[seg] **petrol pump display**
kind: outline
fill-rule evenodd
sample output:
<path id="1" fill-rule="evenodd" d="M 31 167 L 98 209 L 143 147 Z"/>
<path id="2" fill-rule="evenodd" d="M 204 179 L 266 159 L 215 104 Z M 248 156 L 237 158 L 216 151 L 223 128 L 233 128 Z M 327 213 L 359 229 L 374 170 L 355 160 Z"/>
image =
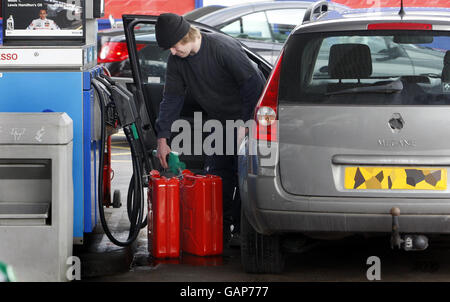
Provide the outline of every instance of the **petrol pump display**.
<path id="1" fill-rule="evenodd" d="M 84 0 L 2 0 L 3 30 L 4 40 L 5 44 L 12 44 L 15 42 L 27 42 L 41 44 L 55 44 L 56 41 L 63 41 L 79 43 L 84 41 L 85 35 L 84 29 L 85 25 L 85 13 Z"/>

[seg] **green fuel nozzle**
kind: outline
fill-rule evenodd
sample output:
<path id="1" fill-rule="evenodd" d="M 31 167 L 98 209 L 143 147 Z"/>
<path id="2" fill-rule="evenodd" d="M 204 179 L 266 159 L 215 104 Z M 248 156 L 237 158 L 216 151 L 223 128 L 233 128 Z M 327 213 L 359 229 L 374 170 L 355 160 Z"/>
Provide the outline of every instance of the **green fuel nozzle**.
<path id="1" fill-rule="evenodd" d="M 11 267 L 1 262 L 0 263 L 0 282 L 16 282 L 15 277 Z"/>
<path id="2" fill-rule="evenodd" d="M 178 152 L 171 151 L 168 155 L 166 159 L 169 167 L 169 170 L 173 173 L 177 175 L 181 174 L 184 169 L 185 171 L 186 167 L 186 166 L 184 162 L 180 161 Z M 152 155 L 156 157 L 157 151 L 158 150 L 153 150 Z"/>

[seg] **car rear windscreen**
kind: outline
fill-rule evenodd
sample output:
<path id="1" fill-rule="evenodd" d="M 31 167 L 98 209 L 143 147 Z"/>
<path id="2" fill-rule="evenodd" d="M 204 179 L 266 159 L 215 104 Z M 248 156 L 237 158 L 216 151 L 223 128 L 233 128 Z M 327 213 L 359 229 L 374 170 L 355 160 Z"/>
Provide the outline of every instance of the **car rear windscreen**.
<path id="1" fill-rule="evenodd" d="M 366 31 L 360 32 L 321 33 L 293 35 L 287 44 L 283 58 L 279 91 L 279 102 L 310 104 L 343 104 L 366 105 L 450 105 L 450 36 L 449 32 L 424 31 Z"/>

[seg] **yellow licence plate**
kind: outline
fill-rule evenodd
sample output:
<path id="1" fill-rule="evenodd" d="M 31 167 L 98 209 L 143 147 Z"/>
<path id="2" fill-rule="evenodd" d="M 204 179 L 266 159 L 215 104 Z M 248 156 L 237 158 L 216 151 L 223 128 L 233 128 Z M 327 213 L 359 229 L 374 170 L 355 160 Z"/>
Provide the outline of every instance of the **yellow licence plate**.
<path id="1" fill-rule="evenodd" d="M 404 167 L 345 167 L 345 189 L 364 190 L 446 190 L 447 186 L 447 170 L 440 168 L 426 168 Z"/>

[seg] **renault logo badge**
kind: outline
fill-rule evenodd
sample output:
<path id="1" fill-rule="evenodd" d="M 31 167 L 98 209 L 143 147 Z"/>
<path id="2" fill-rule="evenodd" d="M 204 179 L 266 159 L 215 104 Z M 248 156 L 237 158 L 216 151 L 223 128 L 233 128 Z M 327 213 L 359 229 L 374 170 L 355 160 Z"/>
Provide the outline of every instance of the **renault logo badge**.
<path id="1" fill-rule="evenodd" d="M 442 83 L 443 91 L 445 93 L 450 93 L 450 83 L 448 83 L 444 82 L 446 83 Z"/>
<path id="2" fill-rule="evenodd" d="M 399 113 L 394 113 L 392 117 L 389 121 L 389 126 L 393 132 L 393 133 L 397 133 L 400 132 L 401 129 L 403 129 L 405 123 L 402 117 Z"/>

